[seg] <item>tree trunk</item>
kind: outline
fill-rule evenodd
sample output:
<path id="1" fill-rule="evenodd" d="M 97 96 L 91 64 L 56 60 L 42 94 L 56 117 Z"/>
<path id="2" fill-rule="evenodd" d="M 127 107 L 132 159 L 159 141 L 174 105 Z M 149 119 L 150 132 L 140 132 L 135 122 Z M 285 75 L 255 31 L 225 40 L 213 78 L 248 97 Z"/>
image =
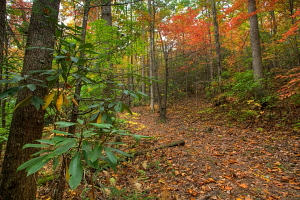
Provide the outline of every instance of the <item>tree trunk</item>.
<path id="1" fill-rule="evenodd" d="M 153 78 L 153 76 L 155 65 L 155 46 L 154 41 L 155 43 L 154 34 L 154 29 L 155 17 L 153 5 L 152 6 L 151 0 L 148 0 L 148 11 L 150 19 L 149 25 L 150 25 L 149 31 L 150 37 L 149 39 L 150 45 L 149 49 L 150 59 L 149 74 L 150 78 Z M 150 107 L 151 111 L 154 111 L 154 84 L 152 80 L 149 82 L 151 83 L 150 88 L 150 99 L 151 97 L 150 103 Z"/>
<path id="2" fill-rule="evenodd" d="M 260 97 L 263 95 L 264 86 L 262 81 L 263 75 L 263 69 L 261 51 L 260 38 L 259 34 L 258 19 L 257 14 L 253 14 L 250 18 L 250 36 L 252 52 L 254 79 L 259 85 L 257 89 L 257 96 Z M 256 12 L 256 4 L 255 0 L 248 0 L 248 10 L 249 14 Z"/>
<path id="3" fill-rule="evenodd" d="M 10 129 L 6 152 L 4 158 L 0 188 L 0 197 L 5 200 L 30 200 L 36 198 L 36 184 L 37 174 L 32 175 L 27 177 L 24 170 L 17 172 L 17 168 L 23 163 L 29 160 L 31 155 L 38 150 L 35 148 L 28 148 L 22 150 L 23 146 L 28 143 L 34 143 L 36 140 L 41 138 L 44 125 L 44 111 L 41 109 L 37 110 L 32 104 L 22 107 L 18 107 L 14 112 Z M 53 51 L 48 49 L 54 49 L 54 37 L 58 15 L 60 0 L 55 0 L 51 1 L 47 0 L 37 0 L 33 3 L 31 19 L 28 32 L 27 47 L 39 47 L 37 48 L 26 48 L 22 73 L 23 76 L 28 74 L 32 70 L 51 69 L 53 56 L 52 55 Z M 34 93 L 27 89 L 22 90 L 18 94 L 16 103 L 20 102 L 29 96 L 34 95 L 40 98 L 44 98 L 46 94 L 47 96 L 48 88 L 38 86 L 34 92 Z M 32 76 L 32 79 L 27 80 L 26 84 L 35 84 L 40 83 L 33 80 L 33 79 L 39 79 L 45 81 L 47 77 L 36 74 Z M 46 47 L 47 49 L 43 49 L 42 47 Z"/>
<path id="4" fill-rule="evenodd" d="M 0 3 L 0 80 L 4 79 L 3 78 L 2 73 L 3 75 L 3 70 L 5 50 L 5 33 L 6 15 L 6 0 L 1 0 Z M 1 122 L 2 128 L 5 128 L 6 126 L 6 119 L 5 121 L 6 115 L 5 106 L 6 104 L 5 99 L 1 99 L 0 102 L 1 112 L 0 117 L 1 115 Z M 4 141 L 0 140 L 0 155 L 1 155 L 2 149 L 2 148 Z M 5 85 L 0 85 L 0 92 L 1 94 L 4 90 Z M 1 157 L 0 156 L 0 161 L 1 159 Z"/>
<path id="5" fill-rule="evenodd" d="M 102 0 L 102 4 L 101 17 L 104 21 L 105 20 L 107 25 L 112 26 L 112 20 L 111 5 L 111 0 Z"/>
<path id="6" fill-rule="evenodd" d="M 219 27 L 217 19 L 217 12 L 215 0 L 212 0 L 212 7 L 213 21 L 214 27 L 215 45 L 217 57 L 217 66 L 219 82 L 221 79 L 222 68 L 221 51 L 220 40 Z"/>

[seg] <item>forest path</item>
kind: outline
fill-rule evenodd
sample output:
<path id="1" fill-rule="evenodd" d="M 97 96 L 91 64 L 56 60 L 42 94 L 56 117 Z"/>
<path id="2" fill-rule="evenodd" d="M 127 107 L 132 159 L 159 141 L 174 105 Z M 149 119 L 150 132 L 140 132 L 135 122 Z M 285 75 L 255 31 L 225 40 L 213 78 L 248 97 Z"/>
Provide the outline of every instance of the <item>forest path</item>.
<path id="1" fill-rule="evenodd" d="M 136 150 L 143 150 L 180 140 L 185 140 L 185 146 L 170 147 L 150 152 L 145 155 L 138 156 L 129 163 L 123 165 L 115 176 L 120 188 L 132 188 L 137 191 L 144 192 L 146 196 L 155 196 L 155 199 L 170 200 L 174 199 L 178 200 L 223 199 L 249 200 L 253 199 L 282 199 L 293 200 L 300 199 L 300 136 L 294 133 L 281 131 L 264 131 L 260 128 L 250 129 L 238 127 L 226 121 L 218 119 L 210 112 L 210 104 L 202 99 L 186 99 L 168 109 L 168 123 L 158 123 L 158 113 L 151 113 L 147 107 L 136 107 L 131 110 L 135 113 L 131 116 L 127 114 L 128 126 L 132 133 L 154 137 L 156 139 L 143 139 Z"/>

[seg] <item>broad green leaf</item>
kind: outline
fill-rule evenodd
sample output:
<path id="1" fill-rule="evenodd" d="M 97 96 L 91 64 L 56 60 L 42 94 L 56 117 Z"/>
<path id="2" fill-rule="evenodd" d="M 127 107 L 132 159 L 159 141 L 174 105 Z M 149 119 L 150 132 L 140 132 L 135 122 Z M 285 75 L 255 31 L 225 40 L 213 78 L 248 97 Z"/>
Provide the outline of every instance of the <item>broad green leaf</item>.
<path id="1" fill-rule="evenodd" d="M 80 59 L 77 57 L 70 57 L 72 62 L 77 63 Z"/>
<path id="2" fill-rule="evenodd" d="M 128 113 L 132 115 L 132 111 L 130 110 L 129 106 L 124 103 L 123 104 L 123 109 L 127 111 Z"/>
<path id="3" fill-rule="evenodd" d="M 32 166 L 27 168 L 26 172 L 27 171 L 28 172 L 27 175 L 28 176 L 36 172 L 42 168 L 45 164 L 49 162 L 52 158 L 46 158 L 48 159 L 44 159 L 40 162 L 36 163 Z"/>
<path id="4" fill-rule="evenodd" d="M 56 144 L 51 140 L 35 140 L 41 143 L 53 145 Z"/>
<path id="5" fill-rule="evenodd" d="M 41 154 L 48 153 L 52 152 L 52 150 L 42 150 L 40 151 L 39 151 L 31 155 L 32 156 L 36 156 Z"/>
<path id="6" fill-rule="evenodd" d="M 15 111 L 18 107 L 22 107 L 28 105 L 31 101 L 33 97 L 33 95 L 32 95 L 28 97 L 16 105 L 14 109 Z"/>
<path id="7" fill-rule="evenodd" d="M 68 57 L 66 56 L 58 55 L 60 56 L 55 56 L 55 60 L 56 59 L 58 60 L 63 59 Z"/>
<path id="8" fill-rule="evenodd" d="M 75 125 L 77 124 L 73 122 L 69 122 L 59 121 L 61 122 L 56 122 L 54 123 L 59 125 L 59 128 L 63 128 Z"/>
<path id="9" fill-rule="evenodd" d="M 89 123 L 92 125 L 97 127 L 98 128 L 104 128 L 108 129 L 112 128 L 112 125 L 110 124 L 94 123 Z"/>
<path id="10" fill-rule="evenodd" d="M 25 144 L 22 149 L 29 148 L 29 147 L 40 148 L 45 147 L 49 147 L 49 145 L 41 144 Z"/>
<path id="11" fill-rule="evenodd" d="M 102 146 L 100 145 L 96 145 L 90 154 L 90 158 L 91 162 L 93 162 L 97 160 L 100 156 L 102 153 Z"/>
<path id="12" fill-rule="evenodd" d="M 17 87 L 13 87 L 7 90 L 0 94 L 0 99 L 7 97 L 9 95 L 13 95 L 19 91 L 20 90 L 24 88 L 24 86 L 15 86 Z"/>
<path id="13" fill-rule="evenodd" d="M 93 114 L 92 115 L 90 119 L 90 121 L 95 121 L 99 115 L 101 113 L 99 111 Z"/>
<path id="14" fill-rule="evenodd" d="M 38 111 L 39 110 L 41 106 L 45 105 L 44 104 L 44 101 L 40 98 L 36 96 L 34 96 L 31 101 L 32 101 L 32 103 L 35 107 Z"/>
<path id="15" fill-rule="evenodd" d="M 113 152 L 112 152 L 110 148 L 106 147 L 104 147 L 105 152 L 108 158 L 112 164 L 117 164 L 117 159 Z"/>
<path id="16" fill-rule="evenodd" d="M 84 121 L 80 119 L 77 119 L 78 123 L 82 125 L 83 125 Z"/>
<path id="17" fill-rule="evenodd" d="M 59 164 L 59 157 L 55 157 L 53 160 L 53 169 L 56 169 Z"/>
<path id="18" fill-rule="evenodd" d="M 49 130 L 52 132 L 59 134 L 65 135 L 74 136 L 73 134 L 66 132 L 55 130 Z"/>
<path id="19" fill-rule="evenodd" d="M 128 157 L 133 157 L 133 155 L 129 154 L 118 149 L 111 148 L 111 150 L 121 154 Z"/>
<path id="20" fill-rule="evenodd" d="M 82 149 L 88 153 L 92 150 L 91 146 L 87 141 L 83 141 L 82 144 Z"/>
<path id="21" fill-rule="evenodd" d="M 32 159 L 24 163 L 17 168 L 17 171 L 27 168 L 34 165 L 35 163 L 40 162 L 49 155 L 47 154 L 40 156 Z"/>
<path id="22" fill-rule="evenodd" d="M 79 152 L 78 151 L 72 159 L 69 166 L 69 172 L 71 176 L 71 178 L 69 180 L 69 184 L 71 188 L 73 190 L 77 188 L 77 187 L 80 183 L 82 179 L 83 175 L 83 169 L 81 160 L 81 156 Z"/>
<path id="23" fill-rule="evenodd" d="M 86 43 L 81 45 L 80 44 L 79 49 L 93 48 L 93 45 L 90 43 Z"/>
<path id="24" fill-rule="evenodd" d="M 124 104 L 120 101 L 118 102 L 117 102 L 114 108 L 115 111 L 118 112 L 122 112 L 124 110 L 122 105 Z"/>
<path id="25" fill-rule="evenodd" d="M 29 84 L 25 86 L 32 91 L 34 91 L 36 89 L 36 85 L 34 84 Z"/>
<path id="26" fill-rule="evenodd" d="M 47 77 L 47 81 L 52 81 L 58 79 L 59 76 L 57 75 L 53 76 L 51 76 Z"/>
<path id="27" fill-rule="evenodd" d="M 60 155 L 66 152 L 71 148 L 75 146 L 76 142 L 74 139 L 68 139 L 68 141 L 64 144 L 60 146 L 55 150 L 54 149 L 54 153 L 57 155 Z"/>

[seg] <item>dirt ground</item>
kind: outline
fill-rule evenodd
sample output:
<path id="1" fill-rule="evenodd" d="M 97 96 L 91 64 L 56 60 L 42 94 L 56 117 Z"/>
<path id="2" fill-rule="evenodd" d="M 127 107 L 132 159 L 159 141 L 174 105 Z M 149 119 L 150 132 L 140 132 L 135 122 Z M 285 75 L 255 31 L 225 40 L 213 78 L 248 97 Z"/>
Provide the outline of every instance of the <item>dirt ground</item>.
<path id="1" fill-rule="evenodd" d="M 116 173 L 109 169 L 97 174 L 93 177 L 98 183 L 93 191 L 88 179 L 88 172 L 85 176 L 85 183 L 74 191 L 66 190 L 65 199 L 98 199 L 127 200 L 131 199 L 141 200 L 148 199 L 171 200 L 207 200 L 211 199 L 234 200 L 271 200 L 275 199 L 286 200 L 300 200 L 300 134 L 288 128 L 278 128 L 270 124 L 268 129 L 262 127 L 258 124 L 250 126 L 243 124 L 237 124 L 227 121 L 226 117 L 219 116 L 214 112 L 201 112 L 204 110 L 209 111 L 209 103 L 199 99 L 187 99 L 171 106 L 168 112 L 168 123 L 161 123 L 157 121 L 159 113 L 150 112 L 149 107 L 133 107 L 133 115 L 126 114 L 122 116 L 127 120 L 127 127 L 132 133 L 153 137 L 149 139 L 142 139 L 139 145 L 135 147 L 136 152 L 178 141 L 185 140 L 185 145 L 164 148 L 148 152 L 121 163 Z M 49 189 L 51 185 L 47 184 L 39 188 L 38 199 L 49 199 Z"/>
<path id="2" fill-rule="evenodd" d="M 118 187 L 123 188 L 132 188 L 144 193 L 153 199 L 175 200 L 227 199 L 243 200 L 260 199 L 273 199 L 300 200 L 300 137 L 299 133 L 283 130 L 277 128 L 266 130 L 259 127 L 244 128 L 233 125 L 224 120 L 217 120 L 210 114 L 204 114 L 199 111 L 204 109 L 208 105 L 194 99 L 190 99 L 172 106 L 168 112 L 168 123 L 157 123 L 158 113 L 153 113 L 143 106 L 132 109 L 136 114 L 127 117 L 129 130 L 133 133 L 155 137 L 151 139 L 144 139 L 138 149 L 142 150 L 153 147 L 162 145 L 181 140 L 185 140 L 185 145 L 160 149 L 134 158 L 130 163 L 124 164 L 120 171 L 115 175 Z"/>

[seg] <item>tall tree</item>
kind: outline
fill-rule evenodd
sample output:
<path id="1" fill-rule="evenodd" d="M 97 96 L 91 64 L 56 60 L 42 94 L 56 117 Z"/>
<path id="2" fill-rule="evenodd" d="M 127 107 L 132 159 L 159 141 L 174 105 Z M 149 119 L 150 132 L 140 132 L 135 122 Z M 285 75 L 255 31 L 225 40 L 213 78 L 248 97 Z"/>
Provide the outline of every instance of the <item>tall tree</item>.
<path id="1" fill-rule="evenodd" d="M 150 34 L 149 41 L 150 39 L 149 52 L 150 63 L 149 72 L 149 76 L 152 78 L 154 74 L 155 62 L 155 22 L 155 14 L 154 3 L 152 0 L 148 0 L 148 5 L 149 23 L 149 36 Z M 151 79 L 150 92 L 150 99 L 151 97 L 150 104 L 150 108 L 153 112 L 154 110 L 154 83 Z"/>
<path id="2" fill-rule="evenodd" d="M 111 0 L 102 0 L 101 18 L 106 21 L 106 24 L 110 26 L 112 26 L 112 14 L 111 9 L 112 11 L 111 6 Z"/>
<path id="3" fill-rule="evenodd" d="M 257 95 L 260 96 L 263 94 L 263 83 L 261 80 L 263 77 L 263 68 L 261 50 L 260 37 L 259 33 L 258 18 L 256 12 L 256 1 L 254 0 L 248 0 L 248 13 L 251 15 L 250 20 L 250 39 L 252 51 L 252 59 L 254 75 L 254 80 L 260 85 L 257 89 Z"/>
<path id="4" fill-rule="evenodd" d="M 44 112 L 42 108 L 38 109 L 31 104 L 25 106 L 16 108 L 15 112 L 14 112 L 10 129 L 8 141 L 1 174 L 0 197 L 5 200 L 17 199 L 24 200 L 36 199 L 36 174 L 27 177 L 25 171 L 17 171 L 17 168 L 23 163 L 28 160 L 32 154 L 36 152 L 36 148 L 29 148 L 22 150 L 23 146 L 28 143 L 34 143 L 36 140 L 41 138 L 44 125 Z M 60 0 L 35 0 L 33 3 L 32 11 L 28 33 L 26 48 L 23 67 L 21 75 L 24 77 L 26 75 L 30 75 L 30 71 L 34 70 L 51 69 L 53 56 L 52 54 L 55 40 L 54 37 L 58 16 Z M 17 98 L 17 104 L 32 95 L 38 98 L 44 98 L 48 91 L 46 87 L 36 86 L 35 90 L 24 89 L 19 92 Z M 41 83 L 35 79 L 46 81 L 47 76 L 41 76 L 38 74 L 33 74 L 30 79 L 26 80 L 26 84 L 36 84 Z"/>
<path id="5" fill-rule="evenodd" d="M 2 77 L 3 72 L 4 58 L 5 52 L 4 47 L 5 49 L 5 34 L 6 16 L 6 0 L 1 0 L 0 3 L 0 80 L 2 80 L 3 76 Z M 1 122 L 2 128 L 5 128 L 6 126 L 6 122 L 5 117 L 6 119 L 6 113 L 5 109 L 6 101 L 2 99 L 0 100 L 1 114 Z M 0 141 L 0 153 L 2 152 L 2 148 L 4 141 Z M 5 87 L 5 86 L 0 85 L 0 92 L 1 94 Z"/>
<path id="6" fill-rule="evenodd" d="M 212 0 L 211 5 L 212 3 L 212 11 L 213 19 L 214 31 L 215 45 L 217 57 L 217 63 L 218 75 L 219 81 L 221 78 L 222 69 L 221 47 L 220 42 L 219 25 L 217 19 L 217 13 L 216 4 L 215 0 Z"/>

